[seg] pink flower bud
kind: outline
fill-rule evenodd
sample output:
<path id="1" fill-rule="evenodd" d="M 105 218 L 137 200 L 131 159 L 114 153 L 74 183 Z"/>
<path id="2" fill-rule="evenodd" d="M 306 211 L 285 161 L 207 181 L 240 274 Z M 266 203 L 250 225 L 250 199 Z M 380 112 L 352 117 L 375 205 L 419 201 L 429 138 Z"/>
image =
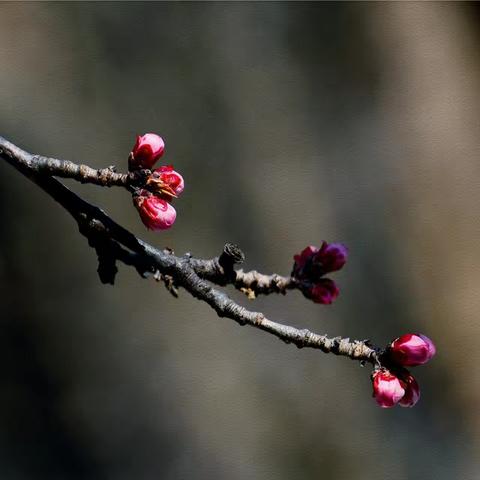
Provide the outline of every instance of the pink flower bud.
<path id="1" fill-rule="evenodd" d="M 167 187 L 177 196 L 178 196 L 183 192 L 184 188 L 184 180 L 182 176 L 177 172 L 173 168 L 173 166 L 162 166 L 154 171 L 153 175 L 158 177 L 159 180 Z"/>
<path id="2" fill-rule="evenodd" d="M 430 360 L 435 355 L 436 351 L 435 345 L 433 343 L 428 337 L 420 334 L 405 334 L 392 342 L 390 349 L 391 358 L 400 365 L 405 366 L 416 366 L 424 364 Z"/>
<path id="3" fill-rule="evenodd" d="M 398 401 L 399 405 L 403 407 L 413 407 L 418 401 L 420 397 L 420 389 L 418 384 L 413 376 L 409 372 L 408 374 L 402 375 L 401 378 L 402 385 L 405 390 L 405 395 Z"/>
<path id="4" fill-rule="evenodd" d="M 347 247 L 340 243 L 333 243 L 329 244 L 324 240 L 319 251 L 314 254 L 313 259 L 314 264 L 318 265 L 323 273 L 328 273 L 340 270 L 345 264 L 347 259 L 348 251 Z"/>
<path id="5" fill-rule="evenodd" d="M 392 407 L 400 401 L 405 394 L 405 390 L 400 381 L 397 377 L 385 369 L 374 371 L 372 376 L 373 388 L 373 396 L 380 407 L 384 408 L 388 408 Z"/>
<path id="6" fill-rule="evenodd" d="M 337 286 L 333 280 L 326 278 L 319 280 L 316 284 L 312 285 L 307 292 L 306 296 L 311 299 L 316 303 L 324 304 L 329 305 L 337 298 L 339 294 L 339 290 Z"/>
<path id="7" fill-rule="evenodd" d="M 129 169 L 132 170 L 144 168 L 145 169 L 151 169 L 155 163 L 163 154 L 165 146 L 163 139 L 159 136 L 153 133 L 148 133 L 142 136 L 137 136 L 136 142 L 130 155 L 129 160 Z"/>
<path id="8" fill-rule="evenodd" d="M 170 228 L 176 220 L 176 212 L 173 206 L 165 200 L 153 195 L 147 196 L 141 195 L 134 198 L 134 203 L 140 215 L 142 221 L 147 228 L 153 230 L 162 230 Z"/>

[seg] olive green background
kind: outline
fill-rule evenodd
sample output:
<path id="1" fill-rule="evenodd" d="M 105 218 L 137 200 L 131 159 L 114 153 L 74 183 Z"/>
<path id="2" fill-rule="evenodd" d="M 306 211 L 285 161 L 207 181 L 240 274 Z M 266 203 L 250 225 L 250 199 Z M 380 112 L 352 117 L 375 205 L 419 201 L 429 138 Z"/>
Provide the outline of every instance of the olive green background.
<path id="1" fill-rule="evenodd" d="M 226 479 L 233 480 L 350 479 L 361 480 L 478 479 L 480 472 L 480 378 L 478 374 L 480 319 L 480 39 L 478 3 L 0 3 L 0 134 L 30 151 L 100 167 L 115 164 L 123 170 L 136 134 L 154 131 L 166 140 L 165 163 L 172 164 L 185 176 L 186 190 L 176 204 L 178 216 L 173 229 L 159 234 L 145 231 L 126 191 L 66 183 L 134 232 L 154 244 L 208 258 L 219 253 L 226 240 L 239 244 L 247 254 L 246 268 L 286 274 L 291 270 L 293 253 L 322 240 L 345 242 L 351 250 L 347 266 L 334 276 L 342 291 L 333 307 L 314 305 L 297 292 L 255 300 L 255 304 L 228 288 L 236 299 L 276 320 L 322 333 L 370 339 L 380 345 L 405 332 L 424 332 L 436 342 L 438 354 L 430 365 L 414 369 L 423 394 L 415 409 L 379 410 L 371 397 L 370 371 L 351 361 L 289 346 L 262 332 L 217 317 L 211 309 L 183 292 L 176 300 L 160 284 L 140 279 L 132 269 L 121 266 L 115 287 L 101 285 L 96 274 L 96 257 L 65 211 L 3 161 L 0 165 L 0 474 L 2 479 Z"/>

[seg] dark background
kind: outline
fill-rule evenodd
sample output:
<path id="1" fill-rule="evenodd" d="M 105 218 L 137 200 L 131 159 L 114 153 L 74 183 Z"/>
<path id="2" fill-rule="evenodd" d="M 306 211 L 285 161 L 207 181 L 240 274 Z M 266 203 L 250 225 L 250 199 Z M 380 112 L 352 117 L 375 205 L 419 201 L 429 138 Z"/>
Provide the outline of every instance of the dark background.
<path id="1" fill-rule="evenodd" d="M 478 4 L 401 3 L 0 3 L 0 134 L 30 151 L 100 167 L 115 164 L 123 170 L 136 134 L 154 130 L 166 139 L 165 163 L 173 163 L 186 179 L 186 190 L 176 205 L 179 219 L 169 232 L 146 233 L 126 191 L 67 183 L 137 234 L 154 244 L 204 257 L 217 255 L 226 241 L 238 243 L 247 254 L 246 268 L 288 274 L 294 253 L 323 239 L 347 243 L 351 256 L 345 269 L 335 276 L 343 291 L 333 307 L 309 303 L 299 293 L 258 299 L 251 307 L 282 323 L 384 344 L 402 333 L 420 331 L 433 338 L 439 351 L 432 364 L 414 370 L 423 390 L 420 403 L 413 409 L 380 410 L 371 398 L 370 370 L 348 360 L 288 346 L 261 332 L 218 318 L 211 309 L 183 292 L 177 301 L 155 282 L 141 280 L 132 269 L 121 266 L 115 287 L 101 285 L 96 274 L 96 257 L 66 212 L 3 161 L 0 167 L 0 475 L 2 479 L 300 479 L 325 478 L 366 480 L 471 479 L 479 478 L 479 421 L 480 201 L 480 42 Z M 249 300 L 232 291 L 245 306 Z"/>

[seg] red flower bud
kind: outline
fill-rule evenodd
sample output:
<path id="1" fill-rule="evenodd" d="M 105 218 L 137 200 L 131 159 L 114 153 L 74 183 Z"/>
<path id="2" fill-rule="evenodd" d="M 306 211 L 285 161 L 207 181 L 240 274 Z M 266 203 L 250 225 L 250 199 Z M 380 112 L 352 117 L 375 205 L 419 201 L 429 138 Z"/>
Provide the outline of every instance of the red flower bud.
<path id="1" fill-rule="evenodd" d="M 314 246 L 308 246 L 299 254 L 294 256 L 295 262 L 292 275 L 300 280 L 307 280 L 311 282 L 315 282 L 326 273 L 333 272 L 341 269 L 345 264 L 347 259 L 348 251 L 347 247 L 339 243 L 334 243 L 330 244 L 324 241 L 320 249 Z"/>
<path id="2" fill-rule="evenodd" d="M 293 267 L 293 274 L 299 279 L 302 275 L 302 271 L 306 265 L 311 259 L 315 253 L 317 253 L 319 249 L 311 245 L 303 249 L 298 255 L 294 255 L 293 259 L 296 261 Z"/>
<path id="3" fill-rule="evenodd" d="M 414 377 L 409 373 L 401 376 L 402 387 L 405 389 L 405 394 L 398 402 L 400 406 L 405 407 L 413 407 L 418 401 L 420 397 L 420 388 Z"/>
<path id="4" fill-rule="evenodd" d="M 428 337 L 420 334 L 405 334 L 392 342 L 390 349 L 390 355 L 393 360 L 400 365 L 405 366 L 416 366 L 424 364 L 430 360 L 435 355 L 436 351 L 435 345 L 433 343 Z"/>
<path id="5" fill-rule="evenodd" d="M 148 133 L 142 136 L 137 136 L 136 142 L 130 155 L 129 160 L 129 169 L 132 170 L 144 168 L 145 169 L 151 169 L 155 163 L 163 154 L 165 146 L 163 139 L 159 136 L 153 133 Z"/>
<path id="6" fill-rule="evenodd" d="M 165 200 L 153 195 L 148 196 L 140 195 L 134 198 L 134 203 L 140 215 L 142 221 L 147 228 L 153 230 L 162 230 L 170 228 L 176 220 L 176 212 L 173 206 Z"/>
<path id="7" fill-rule="evenodd" d="M 323 273 L 328 273 L 340 270 L 345 264 L 347 259 L 348 251 L 347 247 L 340 243 L 328 243 L 324 241 L 319 251 L 314 254 L 312 260 L 314 264 L 318 265 Z"/>
<path id="8" fill-rule="evenodd" d="M 153 174 L 154 177 L 158 177 L 159 180 L 177 196 L 179 196 L 183 192 L 184 188 L 184 180 L 182 176 L 177 172 L 173 168 L 173 166 L 162 166 L 154 171 Z"/>
<path id="9" fill-rule="evenodd" d="M 405 396 L 405 389 L 400 380 L 394 375 L 386 369 L 382 369 L 374 372 L 372 376 L 373 390 L 373 396 L 380 407 L 384 408 L 388 408 L 392 407 L 400 401 Z"/>
<path id="10" fill-rule="evenodd" d="M 316 303 L 324 304 L 329 305 L 338 297 L 339 293 L 339 289 L 333 280 L 326 278 L 320 279 L 317 283 L 312 285 L 306 292 L 306 296 L 312 300 Z"/>

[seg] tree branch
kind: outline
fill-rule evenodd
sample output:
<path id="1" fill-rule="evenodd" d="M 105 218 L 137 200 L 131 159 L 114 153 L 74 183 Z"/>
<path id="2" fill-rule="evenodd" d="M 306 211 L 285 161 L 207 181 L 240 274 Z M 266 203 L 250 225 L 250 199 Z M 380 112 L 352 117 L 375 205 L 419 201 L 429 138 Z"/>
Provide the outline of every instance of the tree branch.
<path id="1" fill-rule="evenodd" d="M 64 178 L 69 178 L 77 181 L 81 183 L 88 183 L 106 187 L 119 186 L 129 189 L 133 187 L 141 185 L 148 189 L 145 180 L 151 173 L 149 169 L 138 170 L 126 173 L 117 173 L 115 165 L 100 169 L 93 169 L 92 167 L 82 164 L 76 164 L 68 160 L 57 159 L 38 155 L 29 154 L 10 142 L 0 136 L 0 142 L 3 156 L 8 162 L 8 158 L 15 159 L 15 168 L 20 167 L 32 174 L 42 174 Z"/>
<path id="2" fill-rule="evenodd" d="M 228 243 L 227 242 L 221 255 L 210 260 L 191 259 L 190 262 L 197 274 L 202 278 L 222 286 L 231 284 L 244 293 L 252 300 L 258 295 L 263 294 L 277 293 L 286 294 L 287 289 L 294 289 L 298 287 L 296 280 L 292 277 L 284 277 L 277 274 L 267 275 L 258 272 L 254 270 L 248 272 L 234 269 L 235 264 L 243 262 L 245 257 L 243 253 L 238 246 Z"/>
<path id="3" fill-rule="evenodd" d="M 135 268 L 142 277 L 151 275 L 164 281 L 168 289 L 175 295 L 178 288 L 182 287 L 196 298 L 209 304 L 220 317 L 230 318 L 241 325 L 249 325 L 267 332 L 288 343 L 295 344 L 298 348 L 307 347 L 378 365 L 382 360 L 383 349 L 370 345 L 368 341 L 361 341 L 338 337 L 333 338 L 278 323 L 268 319 L 262 313 L 250 311 L 235 302 L 224 292 L 216 289 L 209 282 L 222 286 L 230 284 L 243 291 L 252 299 L 258 294 L 279 293 L 285 294 L 287 290 L 298 288 L 295 279 L 274 274 L 269 276 L 253 271 L 235 270 L 234 266 L 244 260 L 244 253 L 235 245 L 227 244 L 220 256 L 210 260 L 196 259 L 188 254 L 182 257 L 176 257 L 171 250 L 160 250 L 138 238 L 113 220 L 99 208 L 85 201 L 53 177 L 58 176 L 103 186 L 141 186 L 149 172 L 119 174 L 111 167 L 98 170 L 71 162 L 30 154 L 0 136 L 0 156 L 21 173 L 29 178 L 68 211 L 77 222 L 81 233 L 87 238 L 91 247 L 95 249 L 99 260 L 98 272 L 102 282 L 113 284 L 117 271 L 116 262 L 120 261 Z"/>

